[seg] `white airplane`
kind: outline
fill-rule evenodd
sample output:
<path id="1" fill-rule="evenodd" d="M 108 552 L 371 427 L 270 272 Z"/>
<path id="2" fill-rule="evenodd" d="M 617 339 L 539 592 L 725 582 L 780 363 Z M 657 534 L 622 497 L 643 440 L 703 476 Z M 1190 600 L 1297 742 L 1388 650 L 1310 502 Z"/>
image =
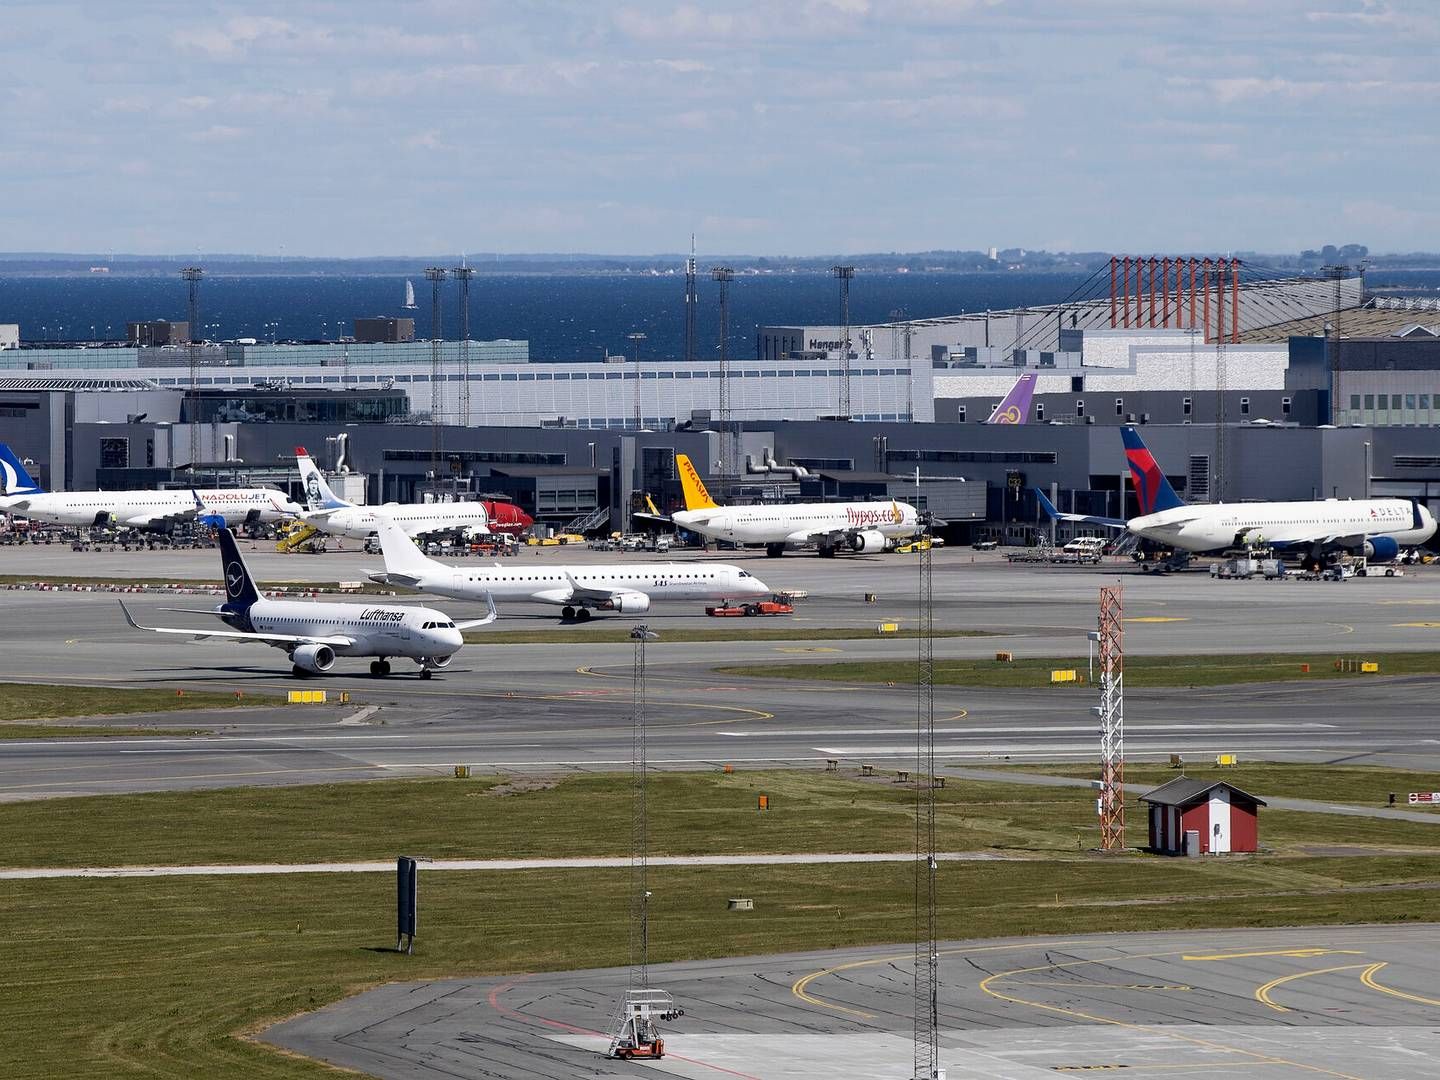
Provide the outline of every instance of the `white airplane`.
<path id="1" fill-rule="evenodd" d="M 1135 428 L 1126 425 L 1121 432 L 1142 515 L 1126 520 L 1058 512 L 1036 488 L 1042 508 L 1051 517 L 1121 529 L 1172 548 L 1188 552 L 1215 552 L 1264 546 L 1297 552 L 1313 563 L 1319 563 L 1324 555 L 1340 550 L 1358 551 L 1374 562 L 1394 561 L 1402 547 L 1422 545 L 1436 534 L 1436 519 L 1424 505 L 1401 498 L 1386 498 L 1187 505 L 1177 495 Z"/>
<path id="2" fill-rule="evenodd" d="M 271 488 L 176 490 L 130 490 L 90 492 L 46 492 L 31 476 L 9 447 L 0 443 L 0 469 L 5 475 L 7 495 L 0 502 L 0 510 L 29 518 L 61 524 L 84 526 L 116 525 L 133 528 L 162 530 L 203 517 L 213 521 L 222 519 L 225 525 L 270 523 L 298 515 L 302 509 L 279 490 Z"/>
<path id="3" fill-rule="evenodd" d="M 339 499 L 329 487 L 323 475 L 303 447 L 296 447 L 297 460 L 305 492 L 306 509 L 301 518 L 319 531 L 362 540 L 377 533 L 378 511 L 393 521 L 410 537 L 450 531 L 471 537 L 490 535 L 493 523 L 499 531 L 519 531 L 533 522 L 512 504 L 469 501 L 401 504 L 388 502 L 381 507 L 358 506 Z M 506 507 L 510 514 L 504 522 L 492 521 L 492 513 L 501 507 Z"/>
<path id="4" fill-rule="evenodd" d="M 562 606 L 562 619 L 590 619 L 590 608 L 626 614 L 644 612 L 657 600 L 723 600 L 770 595 L 770 589 L 747 571 L 733 565 L 702 562 L 598 565 L 463 568 L 427 558 L 404 532 L 381 515 L 379 533 L 386 570 L 368 575 L 374 581 L 460 599 L 488 597 Z"/>
<path id="5" fill-rule="evenodd" d="M 189 637 L 196 640 L 223 639 L 264 644 L 286 650 L 297 678 L 330 671 L 338 656 L 373 657 L 369 673 L 380 678 L 390 674 L 389 657 L 408 657 L 420 666 L 420 678 L 429 680 L 433 670 L 446 667 L 463 644 L 462 631 L 493 622 L 496 617 L 493 601 L 485 618 L 456 623 L 438 609 L 381 604 L 329 603 L 264 599 L 260 596 L 230 529 L 221 529 L 218 536 L 227 601 L 215 609 L 166 609 L 217 616 L 230 630 L 211 630 L 144 626 L 137 623 L 122 600 L 120 604 L 129 625 L 138 630 Z"/>
<path id="6" fill-rule="evenodd" d="M 709 537 L 741 544 L 765 544 L 767 556 L 780 558 L 788 545 L 816 544 L 820 556 L 833 557 L 841 547 L 858 552 L 883 552 L 888 538 L 914 535 L 921 525 L 915 507 L 895 500 L 839 503 L 781 504 L 721 507 L 714 502 L 687 454 L 675 455 L 686 507 L 666 519 L 683 528 Z"/>

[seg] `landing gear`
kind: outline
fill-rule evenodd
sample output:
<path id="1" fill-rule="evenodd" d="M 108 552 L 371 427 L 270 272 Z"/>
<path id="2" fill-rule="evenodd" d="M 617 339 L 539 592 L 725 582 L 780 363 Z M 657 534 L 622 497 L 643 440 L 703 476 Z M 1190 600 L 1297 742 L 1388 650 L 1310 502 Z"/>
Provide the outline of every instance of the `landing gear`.
<path id="1" fill-rule="evenodd" d="M 390 673 L 390 666 L 387 660 L 383 659 L 379 659 L 371 662 L 370 667 L 370 674 L 375 677 L 387 677 Z"/>
<path id="2" fill-rule="evenodd" d="M 827 558 L 831 558 L 835 557 L 837 553 L 837 549 L 835 545 L 825 545 L 823 544 L 818 547 L 817 552 L 820 557 Z"/>
<path id="3" fill-rule="evenodd" d="M 592 616 L 591 611 L 587 608 L 581 607 L 576 612 L 575 618 L 582 622 L 590 620 Z"/>
<path id="4" fill-rule="evenodd" d="M 783 556 L 785 549 L 785 543 L 768 543 L 765 545 L 767 557 L 774 558 L 778 558 Z"/>
<path id="5" fill-rule="evenodd" d="M 562 619 L 566 621 L 572 621 L 576 615 L 576 609 L 572 606 L 565 606 L 562 610 Z"/>
<path id="6" fill-rule="evenodd" d="M 419 672 L 421 680 L 430 680 L 432 677 L 432 672 L 430 668 L 426 667 L 422 667 L 420 673 Z"/>

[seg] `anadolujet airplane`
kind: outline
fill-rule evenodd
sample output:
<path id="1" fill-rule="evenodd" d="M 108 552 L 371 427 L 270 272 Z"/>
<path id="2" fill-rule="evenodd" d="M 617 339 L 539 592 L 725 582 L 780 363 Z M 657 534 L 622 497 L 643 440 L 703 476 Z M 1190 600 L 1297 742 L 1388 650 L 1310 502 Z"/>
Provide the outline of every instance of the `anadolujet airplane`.
<path id="1" fill-rule="evenodd" d="M 380 507 L 358 506 L 336 496 L 304 447 L 296 447 L 297 462 L 305 491 L 306 510 L 299 516 L 316 529 L 327 534 L 364 539 L 377 533 L 377 518 L 380 513 L 392 520 L 409 536 L 455 533 L 474 538 L 497 532 L 520 533 L 533 524 L 533 520 L 515 505 L 501 501 L 464 501 L 421 503 L 387 503 Z"/>
<path id="2" fill-rule="evenodd" d="M 1319 563 L 1325 555 L 1338 551 L 1358 552 L 1376 563 L 1392 562 L 1403 548 L 1424 544 L 1436 534 L 1436 519 L 1423 504 L 1400 498 L 1340 499 L 1188 505 L 1180 499 L 1134 427 L 1126 426 L 1120 430 L 1142 514 L 1127 520 L 1058 512 L 1040 490 L 1036 489 L 1042 509 L 1052 518 L 1126 530 L 1151 541 L 1186 552 L 1220 552 L 1265 546 L 1299 553 L 1312 563 Z"/>
<path id="3" fill-rule="evenodd" d="M 767 556 L 780 558 L 788 545 L 815 544 L 820 556 L 833 557 L 841 548 L 866 553 L 884 551 L 888 538 L 913 535 L 921 528 L 916 508 L 898 500 L 796 504 L 775 504 L 723 507 L 714 502 L 687 454 L 675 455 L 686 507 L 668 518 L 680 527 L 709 537 L 741 544 L 765 544 Z"/>
<path id="4" fill-rule="evenodd" d="M 225 525 L 271 523 L 300 514 L 301 508 L 276 488 L 251 488 L 182 490 L 130 490 L 87 492 L 46 492 L 30 475 L 24 465 L 8 446 L 0 443 L 0 468 L 6 483 L 6 495 L 0 499 L 0 510 L 24 517 L 66 525 L 87 526 L 115 525 L 139 529 L 168 530 L 176 525 L 201 519 L 212 522 L 222 519 Z"/>
<path id="5" fill-rule="evenodd" d="M 424 555 L 407 535 L 381 514 L 379 518 L 379 534 L 386 570 L 369 574 L 370 580 L 459 599 L 493 598 L 562 606 L 562 619 L 588 620 L 591 608 L 626 614 L 646 612 L 656 600 L 730 600 L 770 595 L 769 587 L 748 572 L 734 565 L 707 562 L 610 564 L 510 567 L 461 567 L 439 562 Z"/>
<path id="6" fill-rule="evenodd" d="M 430 679 L 433 670 L 446 668 L 463 643 L 462 631 L 494 622 L 496 614 L 493 602 L 488 602 L 489 613 L 483 618 L 458 623 L 434 608 L 396 605 L 273 600 L 261 597 L 230 529 L 221 529 L 218 534 L 226 601 L 214 609 L 163 609 L 218 617 L 230 630 L 213 630 L 145 626 L 137 623 L 123 600 L 119 602 L 128 624 L 136 629 L 203 640 L 220 639 L 263 644 L 286 651 L 298 678 L 330 671 L 338 657 L 373 657 L 369 672 L 379 678 L 390 674 L 389 657 L 411 658 L 420 668 L 420 678 Z"/>

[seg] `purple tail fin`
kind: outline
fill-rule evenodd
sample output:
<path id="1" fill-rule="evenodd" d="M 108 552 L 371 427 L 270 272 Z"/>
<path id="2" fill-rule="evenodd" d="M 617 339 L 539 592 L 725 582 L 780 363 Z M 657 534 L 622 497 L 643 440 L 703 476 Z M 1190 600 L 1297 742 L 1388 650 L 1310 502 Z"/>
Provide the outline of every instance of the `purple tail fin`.
<path id="1" fill-rule="evenodd" d="M 1025 373 L 1020 376 L 1016 383 L 984 423 L 991 424 L 1023 424 L 1027 422 L 1036 380 L 1036 373 Z"/>

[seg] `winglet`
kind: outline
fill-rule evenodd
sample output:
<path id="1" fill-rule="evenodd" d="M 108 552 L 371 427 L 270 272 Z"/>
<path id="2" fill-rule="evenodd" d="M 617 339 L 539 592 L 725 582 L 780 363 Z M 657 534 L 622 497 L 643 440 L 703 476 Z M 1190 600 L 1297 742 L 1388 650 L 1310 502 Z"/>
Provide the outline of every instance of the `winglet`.
<path id="1" fill-rule="evenodd" d="M 148 628 L 140 625 L 134 619 L 127 606 L 123 600 L 118 600 L 119 605 L 128 624 L 133 628 L 139 630 L 147 630 Z"/>
<path id="2" fill-rule="evenodd" d="M 484 618 L 457 623 L 456 628 L 462 631 L 493 623 L 498 615 L 491 593 L 487 591 L 485 597 L 487 603 L 488 613 Z"/>
<path id="3" fill-rule="evenodd" d="M 677 468 L 679 472 L 685 504 L 687 510 L 715 509 L 717 505 L 710 495 L 688 455 L 678 453 L 675 458 Z"/>

